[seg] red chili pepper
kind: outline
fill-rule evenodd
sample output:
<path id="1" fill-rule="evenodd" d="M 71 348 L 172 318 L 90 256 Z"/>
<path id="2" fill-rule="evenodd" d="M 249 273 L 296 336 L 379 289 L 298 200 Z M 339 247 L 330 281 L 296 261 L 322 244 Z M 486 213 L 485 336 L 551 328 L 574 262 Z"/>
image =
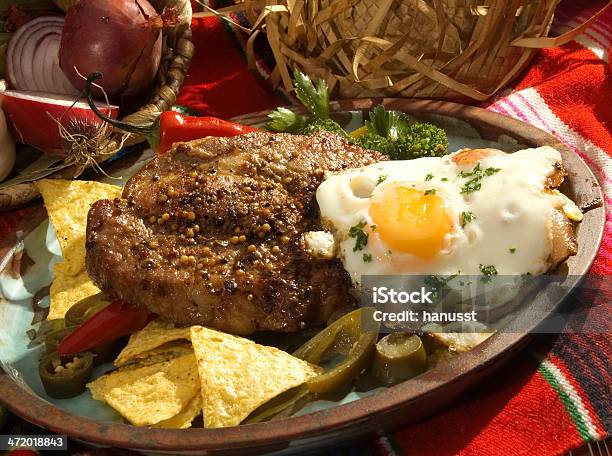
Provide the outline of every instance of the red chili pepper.
<path id="1" fill-rule="evenodd" d="M 209 116 L 205 117 L 184 116 L 177 112 L 171 111 L 167 111 L 160 114 L 159 139 L 157 150 L 160 154 L 169 150 L 174 143 L 193 140 L 208 136 L 227 137 L 258 131 L 259 129 L 251 127 Z"/>
<path id="2" fill-rule="evenodd" d="M 88 350 L 105 343 L 113 341 L 123 336 L 131 334 L 145 327 L 154 315 L 145 309 L 136 307 L 126 303 L 122 299 L 117 299 L 87 320 L 74 331 L 63 339 L 58 349 L 60 355 L 70 355 Z"/>
<path id="3" fill-rule="evenodd" d="M 148 140 L 152 147 L 160 153 L 168 151 L 174 143 L 199 139 L 207 136 L 228 137 L 259 131 L 259 129 L 224 120 L 214 117 L 206 117 L 184 116 L 177 112 L 171 111 L 162 112 L 152 124 L 142 125 L 134 125 L 111 118 L 100 111 L 94 102 L 91 93 L 91 84 L 102 77 L 101 73 L 93 73 L 88 77 L 85 89 L 89 106 L 97 116 L 114 127 L 127 132 L 143 136 Z"/>

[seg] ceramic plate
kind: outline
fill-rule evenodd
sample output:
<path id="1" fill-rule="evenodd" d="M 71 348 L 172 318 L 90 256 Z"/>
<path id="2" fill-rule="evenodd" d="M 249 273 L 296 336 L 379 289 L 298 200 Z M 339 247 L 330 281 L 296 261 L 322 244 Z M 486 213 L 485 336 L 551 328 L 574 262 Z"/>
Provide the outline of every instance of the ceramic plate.
<path id="1" fill-rule="evenodd" d="M 268 451 L 295 452 L 368 437 L 414 421 L 445 406 L 467 388 L 497 368 L 520 350 L 529 338 L 528 332 L 500 332 L 470 352 L 456 357 L 415 378 L 390 388 L 382 388 L 366 393 L 351 393 L 337 401 L 316 401 L 295 416 L 265 423 L 222 429 L 165 430 L 133 427 L 125 424 L 112 409 L 92 399 L 88 391 L 73 399 L 57 400 L 46 396 L 38 377 L 37 364 L 42 351 L 36 335 L 48 305 L 48 287 L 52 280 L 52 265 L 62 259 L 53 228 L 49 223 L 44 209 L 40 204 L 26 210 L 24 220 L 17 225 L 0 250 L 0 358 L 5 373 L 0 374 L 0 397 L 15 413 L 44 428 L 95 444 L 123 447 L 149 452 L 187 453 L 204 450 L 212 454 L 232 454 Z M 333 115 L 350 130 L 361 126 L 370 108 L 382 102 L 389 108 L 403 111 L 416 120 L 432 122 L 445 129 L 449 137 L 450 149 L 492 147 L 510 151 L 546 145 L 560 150 L 569 175 L 562 190 L 581 207 L 603 197 L 595 177 L 583 161 L 548 134 L 521 122 L 484 110 L 451 103 L 392 99 L 360 99 L 332 103 Z M 605 217 L 603 207 L 588 211 L 578 229 L 579 254 L 565 262 L 564 272 L 568 277 L 586 274 L 597 252 L 602 236 Z M 111 174 L 126 180 L 151 156 L 151 151 L 127 156 L 112 165 Z M 553 311 L 572 289 L 574 283 L 567 287 L 567 293 L 541 305 L 537 317 L 522 313 L 517 324 L 526 329 L 535 328 L 547 314 Z M 240 117 L 237 121 L 258 126 L 267 120 L 264 112 Z M 97 367 L 97 376 L 111 367 L 107 365 Z"/>

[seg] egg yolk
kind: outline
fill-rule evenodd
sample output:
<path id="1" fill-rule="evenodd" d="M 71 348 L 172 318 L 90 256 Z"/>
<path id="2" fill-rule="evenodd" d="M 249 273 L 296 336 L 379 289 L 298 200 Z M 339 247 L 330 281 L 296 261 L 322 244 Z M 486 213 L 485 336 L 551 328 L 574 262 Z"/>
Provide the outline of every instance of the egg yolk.
<path id="1" fill-rule="evenodd" d="M 444 200 L 432 191 L 426 192 L 402 185 L 394 185 L 382 189 L 373 197 L 369 210 L 370 216 L 382 241 L 392 250 L 411 254 L 424 259 L 430 259 L 437 255 L 443 247 L 445 236 L 453 230 L 451 219 L 446 211 Z"/>

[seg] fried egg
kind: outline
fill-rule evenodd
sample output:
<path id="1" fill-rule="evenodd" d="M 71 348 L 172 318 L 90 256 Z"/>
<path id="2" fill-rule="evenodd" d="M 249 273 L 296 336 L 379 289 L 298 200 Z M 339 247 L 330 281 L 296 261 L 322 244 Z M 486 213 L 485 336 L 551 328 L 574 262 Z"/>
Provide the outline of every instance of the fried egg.
<path id="1" fill-rule="evenodd" d="M 581 212 L 570 199 L 552 188 L 560 185 L 563 175 L 561 154 L 550 146 L 507 153 L 493 149 L 462 150 L 444 157 L 429 157 L 406 161 L 382 162 L 358 169 L 350 169 L 327 177 L 318 188 L 316 196 L 324 226 L 333 236 L 333 252 L 342 262 L 355 285 L 359 287 L 361 275 L 435 274 L 440 275 L 478 275 L 492 271 L 501 275 L 542 274 L 559 261 L 559 255 L 555 255 L 555 223 L 574 229 L 568 219 L 579 221 Z M 324 246 L 331 250 L 330 240 L 324 236 L 309 236 L 318 243 L 319 251 Z M 576 252 L 570 246 L 562 259 Z M 559 212 L 563 220 L 559 223 Z"/>

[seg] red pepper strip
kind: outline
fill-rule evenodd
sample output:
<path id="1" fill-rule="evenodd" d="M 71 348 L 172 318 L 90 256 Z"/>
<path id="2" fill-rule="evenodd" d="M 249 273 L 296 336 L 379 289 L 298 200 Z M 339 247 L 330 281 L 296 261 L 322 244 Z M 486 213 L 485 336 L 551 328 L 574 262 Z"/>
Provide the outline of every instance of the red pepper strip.
<path id="1" fill-rule="evenodd" d="M 143 136 L 160 154 L 168 151 L 174 143 L 193 140 L 209 136 L 220 136 L 229 137 L 257 131 L 260 129 L 227 121 L 214 117 L 206 117 L 184 116 L 177 112 L 171 111 L 162 112 L 152 123 L 139 125 L 128 123 L 110 118 L 99 110 L 92 97 L 92 84 L 97 80 L 103 78 L 100 72 L 89 75 L 87 79 L 85 91 L 88 104 L 92 110 L 98 117 L 117 129 Z"/>
<path id="2" fill-rule="evenodd" d="M 70 355 L 85 351 L 105 343 L 113 341 L 123 336 L 131 334 L 145 327 L 154 315 L 144 309 L 127 304 L 122 299 L 117 299 L 87 320 L 74 331 L 63 339 L 59 346 L 58 351 L 61 356 Z"/>
<path id="3" fill-rule="evenodd" d="M 171 111 L 165 111 L 160 116 L 160 124 L 159 143 L 157 149 L 158 153 L 163 153 L 169 150 L 174 143 L 193 140 L 208 136 L 223 137 L 228 137 L 258 131 L 259 129 L 224 120 L 214 117 L 202 117 L 184 116 L 177 112 Z"/>

